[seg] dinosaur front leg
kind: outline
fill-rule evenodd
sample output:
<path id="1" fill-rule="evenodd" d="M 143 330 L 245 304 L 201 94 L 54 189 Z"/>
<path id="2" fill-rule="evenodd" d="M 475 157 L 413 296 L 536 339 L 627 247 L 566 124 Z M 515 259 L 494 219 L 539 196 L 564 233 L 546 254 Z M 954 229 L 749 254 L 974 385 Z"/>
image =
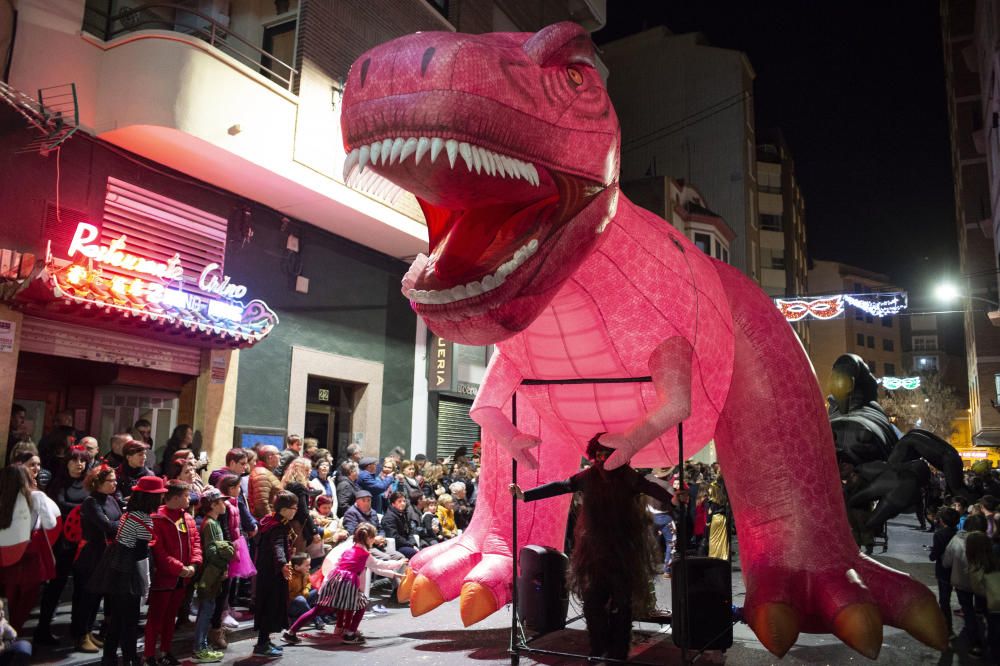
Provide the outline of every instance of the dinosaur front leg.
<path id="1" fill-rule="evenodd" d="M 641 449 L 688 417 L 691 412 L 691 375 L 693 349 L 687 340 L 677 335 L 667 339 L 654 350 L 649 359 L 649 369 L 659 400 L 659 406 L 636 421 L 622 433 L 605 433 L 599 440 L 602 445 L 615 450 L 604 466 L 611 470 L 625 464 Z"/>
<path id="2" fill-rule="evenodd" d="M 530 469 L 537 469 L 537 458 L 528 450 L 537 446 L 541 441 L 538 437 L 519 430 L 503 410 L 520 384 L 523 378 L 518 368 L 501 352 L 497 352 L 491 360 L 482 384 L 482 389 L 478 395 L 470 411 L 470 417 L 502 447 L 513 457 Z"/>

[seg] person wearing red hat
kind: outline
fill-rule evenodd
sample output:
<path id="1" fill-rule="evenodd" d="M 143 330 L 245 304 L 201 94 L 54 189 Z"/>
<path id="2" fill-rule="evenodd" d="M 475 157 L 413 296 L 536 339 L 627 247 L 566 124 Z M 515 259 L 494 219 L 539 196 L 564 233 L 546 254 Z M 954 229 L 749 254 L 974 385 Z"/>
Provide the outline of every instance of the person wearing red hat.
<path id="1" fill-rule="evenodd" d="M 150 545 L 154 537 L 152 517 L 160 505 L 166 490 L 162 479 L 155 477 L 142 477 L 132 488 L 128 505 L 120 520 L 115 540 L 104 552 L 89 584 L 92 593 L 104 596 L 106 609 L 109 615 L 101 662 L 103 666 L 110 666 L 118 663 L 117 653 L 120 646 L 126 666 L 139 666 L 141 662 L 137 653 L 140 601 L 148 586 L 148 560 Z"/>
<path id="2" fill-rule="evenodd" d="M 189 505 L 189 485 L 183 482 L 171 481 L 167 485 L 163 504 L 152 518 L 155 541 L 153 549 L 154 571 L 150 587 L 144 649 L 144 656 L 147 666 L 156 665 L 156 646 L 158 638 L 163 654 L 162 663 L 175 665 L 181 663 L 172 654 L 171 649 L 177 615 L 194 575 L 202 563 L 202 554 L 199 533 L 194 518 L 185 510 Z"/>

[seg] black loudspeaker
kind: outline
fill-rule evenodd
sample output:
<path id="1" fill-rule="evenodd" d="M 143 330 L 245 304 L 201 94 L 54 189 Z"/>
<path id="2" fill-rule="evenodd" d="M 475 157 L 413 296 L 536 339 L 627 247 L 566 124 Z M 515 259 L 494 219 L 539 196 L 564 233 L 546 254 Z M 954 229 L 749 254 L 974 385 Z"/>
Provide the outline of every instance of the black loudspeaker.
<path id="1" fill-rule="evenodd" d="M 566 555 L 552 548 L 533 545 L 529 545 L 521 549 L 519 557 L 520 573 L 518 581 L 518 612 L 525 625 L 532 630 L 539 633 L 547 633 L 565 628 L 569 602 L 566 581 L 568 562 Z"/>
<path id="2" fill-rule="evenodd" d="M 732 570 L 730 561 L 715 558 L 690 556 L 683 559 L 674 559 L 672 563 L 672 635 L 675 646 L 699 650 L 705 649 L 718 650 L 729 649 L 733 644 L 732 599 Z M 687 594 L 683 593 L 686 580 Z"/>

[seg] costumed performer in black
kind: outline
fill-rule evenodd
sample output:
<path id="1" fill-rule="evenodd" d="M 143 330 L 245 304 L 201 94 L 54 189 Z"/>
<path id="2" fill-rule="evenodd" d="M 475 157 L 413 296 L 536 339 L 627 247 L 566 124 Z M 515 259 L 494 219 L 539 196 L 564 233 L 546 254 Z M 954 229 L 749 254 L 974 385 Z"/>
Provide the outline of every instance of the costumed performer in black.
<path id="1" fill-rule="evenodd" d="M 586 455 L 593 465 L 564 481 L 552 482 L 523 492 L 515 483 L 508 487 L 514 496 L 527 502 L 582 491 L 582 505 L 574 530 L 574 541 L 568 585 L 581 600 L 590 638 L 590 656 L 624 660 L 628 658 L 633 611 L 645 613 L 654 607 L 652 579 L 656 559 L 651 524 L 641 495 L 646 494 L 674 507 L 686 501 L 686 492 L 680 490 L 673 497 L 665 488 L 650 481 L 627 465 L 607 471 L 603 464 L 614 451 L 599 444 L 600 432 L 587 443 Z"/>

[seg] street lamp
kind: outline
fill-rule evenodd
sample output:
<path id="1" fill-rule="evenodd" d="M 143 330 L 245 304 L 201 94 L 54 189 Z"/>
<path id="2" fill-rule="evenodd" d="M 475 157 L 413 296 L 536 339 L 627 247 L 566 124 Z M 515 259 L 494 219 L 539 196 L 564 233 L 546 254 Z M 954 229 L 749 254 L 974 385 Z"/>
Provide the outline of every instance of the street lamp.
<path id="1" fill-rule="evenodd" d="M 1000 304 L 992 300 L 965 293 L 956 285 L 950 282 L 944 282 L 937 285 L 934 290 L 935 297 L 940 301 L 946 303 L 952 302 L 961 298 L 965 298 L 971 301 L 979 301 L 987 304 L 991 307 L 987 312 L 988 317 L 994 326 L 1000 326 Z"/>

